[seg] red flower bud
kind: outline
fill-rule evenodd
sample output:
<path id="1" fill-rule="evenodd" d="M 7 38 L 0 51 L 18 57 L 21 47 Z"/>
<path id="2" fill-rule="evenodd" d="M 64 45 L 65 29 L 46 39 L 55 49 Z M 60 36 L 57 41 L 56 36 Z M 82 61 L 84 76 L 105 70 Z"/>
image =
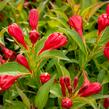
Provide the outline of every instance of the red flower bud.
<path id="1" fill-rule="evenodd" d="M 106 8 L 106 13 L 109 17 L 109 3 Z"/>
<path id="2" fill-rule="evenodd" d="M 83 97 L 92 96 L 90 95 L 97 94 L 101 91 L 102 87 L 100 83 L 96 82 L 92 83 L 91 83 L 86 87 L 84 87 L 84 90 L 79 91 L 79 95 Z"/>
<path id="3" fill-rule="evenodd" d="M 104 48 L 104 55 L 109 61 L 109 42 L 107 42 Z"/>
<path id="4" fill-rule="evenodd" d="M 1 55 L 0 56 L 0 64 L 2 64 L 6 63 L 6 59 L 5 61 Z"/>
<path id="5" fill-rule="evenodd" d="M 8 33 L 13 37 L 14 37 L 17 42 L 21 44 L 27 49 L 28 49 L 26 44 L 24 40 L 24 36 L 22 31 L 20 27 L 15 23 L 14 23 L 8 26 Z"/>
<path id="6" fill-rule="evenodd" d="M 0 92 L 2 92 L 10 88 L 14 83 L 21 75 L 15 75 L 17 76 L 11 75 L 0 75 Z"/>
<path id="7" fill-rule="evenodd" d="M 43 84 L 50 80 L 51 77 L 49 73 L 44 73 L 40 74 L 40 80 L 42 84 Z"/>
<path id="8" fill-rule="evenodd" d="M 26 58 L 26 56 L 25 58 L 22 54 L 18 54 L 16 58 L 16 61 L 20 64 L 24 66 L 26 68 L 31 72 L 28 62 Z"/>
<path id="9" fill-rule="evenodd" d="M 69 25 L 73 28 L 74 28 L 77 33 L 78 31 L 78 33 L 82 38 L 83 32 L 83 24 L 82 17 L 77 15 L 73 15 L 75 16 L 70 17 L 68 21 Z"/>
<path id="10" fill-rule="evenodd" d="M 56 49 L 63 46 L 67 43 L 67 39 L 63 34 L 56 32 L 52 34 L 51 34 L 45 42 L 44 47 L 40 50 L 38 54 L 40 54 L 46 50 L 51 50 Z"/>
<path id="11" fill-rule="evenodd" d="M 99 36 L 101 32 L 108 26 L 109 26 L 109 19 L 107 14 L 103 14 L 99 16 L 98 21 L 98 34 Z"/>
<path id="12" fill-rule="evenodd" d="M 4 54 L 5 59 L 9 59 L 14 60 L 16 56 L 16 53 L 11 50 L 7 49 L 9 48 L 3 47 L 2 46 L 2 51 Z"/>
<path id="13" fill-rule="evenodd" d="M 32 29 L 36 29 L 38 24 L 39 15 L 38 10 L 34 9 L 31 9 L 29 13 L 29 23 Z"/>
<path id="14" fill-rule="evenodd" d="M 66 89 L 64 79 L 64 77 L 60 77 L 60 83 L 61 89 L 63 96 L 66 96 Z"/>
<path id="15" fill-rule="evenodd" d="M 70 95 L 72 92 L 72 90 L 70 78 L 67 76 L 68 77 L 64 77 L 64 81 L 66 86 L 69 93 Z"/>
<path id="16" fill-rule="evenodd" d="M 39 37 L 40 36 L 38 32 L 35 31 L 37 30 L 32 30 L 31 32 L 30 30 L 29 37 L 33 45 L 36 43 Z"/>
<path id="17" fill-rule="evenodd" d="M 62 107 L 67 109 L 71 108 L 73 104 L 71 99 L 67 97 L 65 98 L 63 98 L 61 102 Z"/>
<path id="18" fill-rule="evenodd" d="M 105 98 L 104 100 L 104 104 L 103 104 L 105 109 L 108 109 L 109 107 L 109 98 Z"/>
<path id="19" fill-rule="evenodd" d="M 76 89 L 78 85 L 78 77 L 76 77 L 78 76 L 74 77 L 73 85 L 74 89 Z"/>

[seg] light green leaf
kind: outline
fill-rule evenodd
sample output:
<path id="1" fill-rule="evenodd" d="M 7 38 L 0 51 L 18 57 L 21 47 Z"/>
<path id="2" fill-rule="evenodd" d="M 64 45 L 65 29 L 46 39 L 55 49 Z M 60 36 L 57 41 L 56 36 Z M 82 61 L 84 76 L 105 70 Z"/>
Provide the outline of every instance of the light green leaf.
<path id="1" fill-rule="evenodd" d="M 8 63 L 0 65 L 0 74 L 10 74 L 14 75 L 19 74 L 25 74 L 29 72 L 26 68 L 19 64 L 15 62 L 8 62 Z"/>
<path id="2" fill-rule="evenodd" d="M 51 78 L 52 79 L 48 81 L 48 82 L 41 86 L 37 93 L 36 97 L 35 98 L 35 106 L 39 109 L 43 109 L 44 108 L 46 104 L 48 99 L 48 95 L 51 87 L 53 85 L 54 81 L 56 75 L 55 75 Z"/>

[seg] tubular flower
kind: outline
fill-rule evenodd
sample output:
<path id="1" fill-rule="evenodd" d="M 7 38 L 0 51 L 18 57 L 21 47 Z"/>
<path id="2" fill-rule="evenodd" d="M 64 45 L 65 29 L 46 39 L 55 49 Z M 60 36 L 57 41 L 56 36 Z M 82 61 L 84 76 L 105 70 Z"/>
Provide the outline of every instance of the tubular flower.
<path id="1" fill-rule="evenodd" d="M 38 55 L 39 55 L 43 52 L 47 50 L 51 50 L 59 48 L 63 46 L 67 43 L 67 38 L 61 33 L 56 32 L 52 34 L 51 34 L 46 41 L 45 40 L 44 47 L 39 51 Z"/>
<path id="2" fill-rule="evenodd" d="M 29 35 L 29 39 L 30 39 L 33 45 L 36 43 L 39 37 L 40 36 L 38 32 L 35 31 L 37 30 L 34 30 L 30 31 Z"/>
<path id="3" fill-rule="evenodd" d="M 78 31 L 78 33 L 82 38 L 83 34 L 83 24 L 82 17 L 77 15 L 73 15 L 75 16 L 70 17 L 68 21 L 69 25 L 73 28 L 74 28 L 77 33 Z"/>
<path id="4" fill-rule="evenodd" d="M 13 38 L 17 40 L 16 41 L 22 45 L 27 49 L 28 49 L 28 48 L 24 40 L 24 36 L 22 31 L 20 27 L 15 23 L 14 23 L 8 26 L 8 33 L 13 37 L 15 37 Z"/>
<path id="5" fill-rule="evenodd" d="M 31 27 L 33 30 L 37 28 L 39 16 L 38 10 L 36 9 L 31 9 L 29 13 L 29 23 Z"/>
<path id="6" fill-rule="evenodd" d="M 104 104 L 103 104 L 105 109 L 108 109 L 109 107 L 109 98 L 105 98 L 104 100 Z"/>
<path id="7" fill-rule="evenodd" d="M 88 79 L 86 74 L 84 72 L 84 82 L 82 86 L 79 91 L 79 95 L 83 97 L 92 96 L 90 95 L 96 94 L 100 92 L 102 88 L 101 84 L 97 82 L 91 83 Z"/>
<path id="8" fill-rule="evenodd" d="M 109 26 L 109 19 L 107 14 L 103 14 L 99 16 L 98 19 L 98 34 L 99 36 L 101 32 L 108 26 Z"/>
<path id="9" fill-rule="evenodd" d="M 16 61 L 20 64 L 24 66 L 26 68 L 31 72 L 28 62 L 26 58 L 26 56 L 25 58 L 22 54 L 18 54 L 16 58 Z"/>
<path id="10" fill-rule="evenodd" d="M 104 48 L 104 55 L 109 61 L 109 42 L 107 42 Z"/>
<path id="11" fill-rule="evenodd" d="M 17 76 L 11 75 L 0 75 L 0 92 L 2 92 L 10 88 L 21 75 L 15 75 Z"/>
<path id="12" fill-rule="evenodd" d="M 40 80 L 42 84 L 43 84 L 50 80 L 51 77 L 49 73 L 44 73 L 40 74 Z"/>
<path id="13" fill-rule="evenodd" d="M 5 58 L 8 59 L 14 60 L 16 56 L 16 53 L 11 50 L 7 49 L 9 48 L 3 47 L 2 46 L 2 51 L 4 55 Z"/>
<path id="14" fill-rule="evenodd" d="M 74 89 L 76 89 L 78 85 L 78 77 L 76 77 L 78 76 L 74 77 L 73 85 Z"/>
<path id="15" fill-rule="evenodd" d="M 109 3 L 106 8 L 106 13 L 109 17 Z"/>
<path id="16" fill-rule="evenodd" d="M 60 77 L 59 83 L 60 82 L 61 89 L 63 96 L 66 96 L 66 89 L 64 79 L 64 77 Z"/>
<path id="17" fill-rule="evenodd" d="M 63 98 L 61 102 L 61 106 L 66 109 L 67 109 L 71 108 L 73 104 L 71 99 L 67 97 L 65 98 Z"/>

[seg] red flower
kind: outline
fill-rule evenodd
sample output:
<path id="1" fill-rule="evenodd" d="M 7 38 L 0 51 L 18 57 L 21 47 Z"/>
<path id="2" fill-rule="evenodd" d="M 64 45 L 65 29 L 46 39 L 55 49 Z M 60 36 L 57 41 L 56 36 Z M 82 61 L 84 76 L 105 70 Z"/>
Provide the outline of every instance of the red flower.
<path id="1" fill-rule="evenodd" d="M 7 49 L 9 48 L 3 47 L 2 46 L 2 51 L 4 54 L 5 59 L 9 59 L 14 60 L 16 56 L 16 53 L 11 50 Z"/>
<path id="2" fill-rule="evenodd" d="M 98 34 L 99 36 L 101 32 L 108 26 L 109 26 L 109 19 L 107 14 L 103 14 L 99 16 L 98 21 Z"/>
<path id="3" fill-rule="evenodd" d="M 35 31 L 37 30 L 32 30 L 31 32 L 30 30 L 29 37 L 33 45 L 36 43 L 39 37 L 40 36 L 38 32 Z"/>
<path id="4" fill-rule="evenodd" d="M 29 23 L 30 25 L 33 30 L 37 28 L 39 16 L 38 10 L 34 9 L 31 9 L 29 13 Z"/>
<path id="5" fill-rule="evenodd" d="M 24 40 L 24 36 L 22 31 L 20 27 L 15 23 L 14 23 L 8 26 L 8 32 L 11 36 L 15 38 L 17 42 L 21 44 L 27 49 L 27 46 Z"/>
<path id="6" fill-rule="evenodd" d="M 40 76 L 40 80 L 42 84 L 43 84 L 50 80 L 51 77 L 49 73 L 42 73 Z"/>
<path id="7" fill-rule="evenodd" d="M 109 107 L 109 98 L 105 98 L 104 100 L 104 104 L 103 104 L 105 109 L 108 109 Z"/>
<path id="8" fill-rule="evenodd" d="M 25 67 L 31 72 L 31 69 L 30 68 L 27 60 L 26 57 L 25 58 L 22 54 L 18 54 L 16 58 L 16 60 L 17 62 Z"/>
<path id="9" fill-rule="evenodd" d="M 101 84 L 97 82 L 91 83 L 88 79 L 86 73 L 84 73 L 84 82 L 82 86 L 79 91 L 79 95 L 83 97 L 92 96 L 90 95 L 96 94 L 100 92 L 102 88 Z"/>
<path id="10" fill-rule="evenodd" d="M 106 8 L 106 13 L 109 17 L 109 3 Z"/>
<path id="11" fill-rule="evenodd" d="M 79 91 L 79 95 L 83 97 L 92 96 L 90 95 L 97 94 L 101 91 L 102 87 L 100 83 L 96 82 L 93 83 L 90 83 L 87 87 L 83 87 L 85 88 L 81 91 Z"/>
<path id="12" fill-rule="evenodd" d="M 65 98 L 63 98 L 61 102 L 62 107 L 67 109 L 71 108 L 73 104 L 71 99 L 67 97 Z"/>
<path id="13" fill-rule="evenodd" d="M 109 42 L 107 42 L 104 48 L 104 55 L 109 61 Z"/>
<path id="14" fill-rule="evenodd" d="M 67 43 L 67 39 L 63 34 L 56 32 L 52 34 L 51 34 L 46 41 L 45 40 L 44 46 L 39 52 L 38 54 L 40 54 L 45 51 L 47 50 L 51 50 L 56 49 L 63 46 Z"/>
<path id="15" fill-rule="evenodd" d="M 70 79 L 67 75 L 65 78 L 64 76 L 64 81 L 66 86 L 69 93 L 70 95 L 72 92 L 72 88 Z"/>
<path id="16" fill-rule="evenodd" d="M 11 75 L 0 75 L 0 92 L 2 92 L 10 88 L 21 75 L 15 75 L 17 76 Z"/>
<path id="17" fill-rule="evenodd" d="M 76 77 L 78 76 L 74 77 L 73 86 L 75 90 L 78 85 L 78 77 Z"/>
<path id="18" fill-rule="evenodd" d="M 83 32 L 83 24 L 82 17 L 77 15 L 73 15 L 75 16 L 70 17 L 68 21 L 69 25 L 73 28 L 74 28 L 77 33 L 78 31 L 78 33 L 82 38 Z"/>
<path id="19" fill-rule="evenodd" d="M 60 83 L 61 89 L 63 96 L 66 96 L 66 89 L 64 79 L 64 77 L 60 77 L 60 81 L 59 79 Z"/>

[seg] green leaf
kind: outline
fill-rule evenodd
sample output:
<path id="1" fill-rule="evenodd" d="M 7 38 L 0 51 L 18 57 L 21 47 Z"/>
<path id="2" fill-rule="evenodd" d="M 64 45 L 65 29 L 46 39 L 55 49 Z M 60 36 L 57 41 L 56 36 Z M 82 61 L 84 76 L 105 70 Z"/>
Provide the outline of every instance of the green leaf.
<path id="1" fill-rule="evenodd" d="M 98 2 L 94 4 L 89 7 L 86 8 L 82 11 L 81 16 L 84 18 L 82 19 L 88 20 L 94 15 L 96 11 L 104 5 L 108 3 L 109 3 L 109 1 L 105 2 Z M 84 1 L 85 1 L 86 0 L 84 0 Z M 87 0 L 87 1 L 88 1 L 89 0 Z"/>
<path id="2" fill-rule="evenodd" d="M 2 109 L 27 109 L 24 104 L 20 101 L 15 101 L 11 102 L 11 103 L 4 106 L 3 107 Z"/>
<path id="3" fill-rule="evenodd" d="M 24 74 L 28 73 L 28 70 L 26 68 L 19 64 L 15 62 L 8 62 L 8 63 L 0 65 L 0 74 L 10 74 L 14 75 L 19 74 Z"/>
<path id="4" fill-rule="evenodd" d="M 71 62 L 69 58 L 65 56 L 63 52 L 59 50 L 53 50 L 49 51 L 50 50 L 43 52 L 40 56 L 41 60 L 43 58 L 56 58 L 62 60 L 70 61 Z"/>
<path id="5" fill-rule="evenodd" d="M 78 33 L 73 30 L 69 29 L 62 28 L 58 28 L 61 29 L 59 30 L 66 34 L 69 38 L 70 39 L 72 40 L 72 44 L 74 40 L 79 47 L 80 47 L 81 51 L 85 54 L 87 54 L 87 51 L 83 42 L 81 38 L 78 34 Z"/>
<path id="6" fill-rule="evenodd" d="M 53 85 L 54 81 L 56 75 L 55 75 L 51 78 L 52 79 L 48 81 L 48 82 L 41 86 L 37 93 L 36 97 L 35 98 L 35 106 L 39 109 L 43 109 L 44 108 L 46 104 L 48 99 L 48 95 L 51 87 Z"/>
<path id="7" fill-rule="evenodd" d="M 23 92 L 23 91 L 16 86 L 17 91 L 21 98 L 23 102 L 27 108 L 27 109 L 31 109 L 29 108 L 31 107 L 29 99 L 27 97 Z"/>

